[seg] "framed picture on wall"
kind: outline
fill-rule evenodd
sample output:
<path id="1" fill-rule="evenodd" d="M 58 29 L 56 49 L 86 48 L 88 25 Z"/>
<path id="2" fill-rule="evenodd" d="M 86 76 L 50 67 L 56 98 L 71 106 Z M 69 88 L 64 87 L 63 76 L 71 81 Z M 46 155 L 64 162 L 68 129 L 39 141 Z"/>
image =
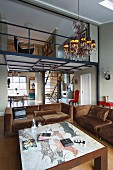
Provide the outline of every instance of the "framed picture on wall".
<path id="1" fill-rule="evenodd" d="M 32 89 L 30 90 L 35 89 L 35 80 L 30 80 L 29 83 L 29 89 Z"/>

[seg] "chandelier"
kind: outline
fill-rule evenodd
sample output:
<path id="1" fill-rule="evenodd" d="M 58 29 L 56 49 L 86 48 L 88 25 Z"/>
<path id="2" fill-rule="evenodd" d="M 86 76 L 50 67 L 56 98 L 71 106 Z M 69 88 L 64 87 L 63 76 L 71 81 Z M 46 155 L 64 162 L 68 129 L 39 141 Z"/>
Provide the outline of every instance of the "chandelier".
<path id="1" fill-rule="evenodd" d="M 21 76 L 21 72 L 13 71 L 9 71 L 8 73 L 8 77 L 12 77 L 15 76 L 13 77 L 19 76 L 17 77 Z"/>
<path id="2" fill-rule="evenodd" d="M 78 60 L 84 60 L 95 51 L 96 47 L 96 45 L 95 40 L 91 40 L 91 37 L 87 37 L 87 28 L 88 24 L 84 23 L 85 22 L 80 21 L 79 16 L 79 0 L 78 1 L 78 19 L 77 21 L 73 21 L 73 27 L 75 35 L 74 37 L 71 37 L 70 41 L 66 42 L 64 44 L 64 52 L 65 58 L 68 58 Z"/>

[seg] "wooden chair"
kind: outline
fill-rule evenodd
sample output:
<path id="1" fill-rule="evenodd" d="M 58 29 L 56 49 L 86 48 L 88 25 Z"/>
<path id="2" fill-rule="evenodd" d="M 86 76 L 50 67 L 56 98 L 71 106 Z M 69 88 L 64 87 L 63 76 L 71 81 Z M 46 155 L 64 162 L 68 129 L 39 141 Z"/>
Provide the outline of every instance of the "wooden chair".
<path id="1" fill-rule="evenodd" d="M 76 90 L 74 93 L 74 99 L 71 99 L 69 102 L 70 105 L 72 103 L 73 106 L 74 104 L 77 105 L 75 104 L 79 105 L 79 90 Z"/>
<path id="2" fill-rule="evenodd" d="M 21 45 L 22 41 L 21 43 L 15 35 L 14 37 L 14 46 L 16 51 L 20 53 L 24 53 L 31 54 L 34 52 L 34 48 L 29 48 L 31 49 L 27 48 L 22 48 Z"/>
<path id="3" fill-rule="evenodd" d="M 15 102 L 16 104 L 17 107 L 18 105 L 18 104 L 20 101 L 23 106 L 23 102 L 22 97 L 18 96 L 18 97 L 13 98 L 13 107 Z"/>

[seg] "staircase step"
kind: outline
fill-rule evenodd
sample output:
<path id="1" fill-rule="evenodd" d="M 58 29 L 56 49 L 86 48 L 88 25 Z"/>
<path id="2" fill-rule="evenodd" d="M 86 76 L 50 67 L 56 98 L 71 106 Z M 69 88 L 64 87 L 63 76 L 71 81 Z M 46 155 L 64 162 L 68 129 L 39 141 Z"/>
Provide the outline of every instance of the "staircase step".
<path id="1" fill-rule="evenodd" d="M 54 87 L 58 84 L 56 83 L 48 83 L 44 86 L 48 87 L 46 86 L 54 86 Z"/>
<path id="2" fill-rule="evenodd" d="M 55 87 L 56 86 L 51 86 L 53 87 L 45 87 L 45 89 L 54 89 Z M 58 88 L 56 88 L 56 89 L 57 89 Z"/>

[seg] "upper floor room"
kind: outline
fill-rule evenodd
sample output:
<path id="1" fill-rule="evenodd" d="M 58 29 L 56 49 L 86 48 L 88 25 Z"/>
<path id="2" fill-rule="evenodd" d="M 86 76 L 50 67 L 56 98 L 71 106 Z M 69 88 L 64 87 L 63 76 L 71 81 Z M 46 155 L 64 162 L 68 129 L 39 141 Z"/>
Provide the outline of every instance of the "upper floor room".
<path id="1" fill-rule="evenodd" d="M 36 1 L 38 2 L 30 1 L 12 1 L 2 0 L 1 3 L 2 8 L 0 8 L 1 19 L 2 23 L 0 23 L 1 28 L 0 30 L 2 39 L 0 44 L 1 48 L 0 49 L 10 52 L 17 52 L 24 48 L 30 48 L 34 49 L 32 54 L 38 56 L 43 56 L 63 59 L 67 59 L 72 60 L 77 62 L 81 60 L 84 64 L 84 61 L 98 63 L 98 28 L 102 21 L 97 20 L 90 15 L 85 15 L 85 11 L 83 9 L 83 5 L 85 5 L 82 1 L 78 1 L 70 3 L 70 5 L 68 1 L 62 1 L 62 4 L 60 1 L 54 2 L 56 1 Z M 79 31 L 79 40 L 81 41 L 82 36 L 86 36 L 83 38 L 91 37 L 91 40 L 95 40 L 96 44 L 95 50 L 91 50 L 92 46 L 88 47 L 88 51 L 87 48 L 82 52 L 81 48 L 84 48 L 81 46 L 90 46 L 87 42 L 81 43 L 78 51 L 78 44 L 71 42 L 72 38 L 75 38 L 77 31 Z M 82 28 L 78 30 L 77 29 L 78 20 L 86 23 L 84 28 L 81 22 Z M 17 40 L 15 43 L 14 36 L 16 36 Z M 93 4 L 98 5 L 97 2 Z M 65 46 L 67 43 L 68 47 Z M 30 50 L 28 50 L 28 51 L 30 54 Z M 90 5 L 92 6 L 92 4 L 88 4 Z"/>

